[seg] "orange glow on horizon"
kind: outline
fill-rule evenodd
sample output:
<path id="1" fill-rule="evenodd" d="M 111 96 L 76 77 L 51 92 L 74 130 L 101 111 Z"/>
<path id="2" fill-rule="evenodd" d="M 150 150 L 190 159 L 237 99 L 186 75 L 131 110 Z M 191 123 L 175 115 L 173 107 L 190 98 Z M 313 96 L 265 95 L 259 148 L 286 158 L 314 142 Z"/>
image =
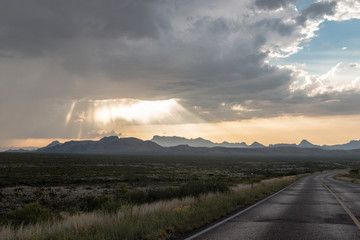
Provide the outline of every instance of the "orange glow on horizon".
<path id="1" fill-rule="evenodd" d="M 232 142 L 244 142 L 250 144 L 256 141 L 266 145 L 280 143 L 294 143 L 298 144 L 302 139 L 306 139 L 314 144 L 323 145 L 343 144 L 353 140 L 359 140 L 360 132 L 360 115 L 352 115 L 348 116 L 312 117 L 301 116 L 297 117 L 286 116 L 273 118 L 253 119 L 248 120 L 214 123 L 173 124 L 150 124 L 122 126 L 122 129 L 112 129 L 116 132 L 121 132 L 121 137 L 136 137 L 145 140 L 151 139 L 154 135 L 167 136 L 179 136 L 189 138 L 194 138 L 201 137 L 216 142 L 221 142 L 225 141 Z M 75 139 L 40 138 L 38 139 L 30 138 L 28 139 L 13 139 L 1 143 L 2 147 L 43 147 L 55 140 L 62 142 L 70 141 Z M 109 129 L 104 129 L 107 133 L 115 126 L 109 125 Z M 100 138 L 86 140 L 99 140 Z"/>
<path id="2" fill-rule="evenodd" d="M 4 143 L 2 147 L 7 148 L 11 148 L 18 147 L 16 148 L 27 147 L 33 147 L 37 148 L 46 146 L 47 145 L 56 140 L 57 140 L 60 142 L 64 142 L 73 140 L 77 140 L 75 139 L 47 138 L 27 138 L 25 139 L 12 139 L 8 140 Z M 87 139 L 90 140 L 96 140 L 94 139 Z"/>
<path id="3" fill-rule="evenodd" d="M 248 120 L 214 123 L 183 124 L 164 126 L 151 125 L 143 126 L 128 126 L 125 136 L 133 136 L 145 139 L 151 139 L 153 135 L 174 136 L 179 136 L 189 138 L 194 138 L 201 137 L 216 142 L 221 142 L 225 141 L 232 142 L 244 142 L 250 144 L 256 141 L 266 145 L 280 143 L 294 143 L 298 144 L 303 138 L 314 144 L 321 145 L 343 144 L 353 140 L 358 140 L 360 135 L 360 115 L 353 115 L 351 116 L 311 117 L 300 116 L 296 117 L 286 116 L 273 118 L 253 119 Z"/>

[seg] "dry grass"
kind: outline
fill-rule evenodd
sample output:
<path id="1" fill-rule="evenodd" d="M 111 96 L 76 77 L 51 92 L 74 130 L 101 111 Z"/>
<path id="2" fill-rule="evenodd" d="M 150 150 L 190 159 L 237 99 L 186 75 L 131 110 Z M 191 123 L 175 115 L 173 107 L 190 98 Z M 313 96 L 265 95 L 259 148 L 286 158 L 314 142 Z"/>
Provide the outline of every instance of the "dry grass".
<path id="1" fill-rule="evenodd" d="M 360 169 L 357 167 L 358 168 L 348 169 L 349 170 L 340 174 L 335 175 L 334 178 L 340 180 L 353 183 L 360 184 Z"/>
<path id="2" fill-rule="evenodd" d="M 235 209 L 252 203 L 271 194 L 296 180 L 296 177 L 284 179 L 278 179 L 268 182 L 255 185 L 253 189 L 245 188 L 245 186 L 240 186 L 227 194 L 213 193 L 201 195 L 199 198 L 190 197 L 166 201 L 162 201 L 135 206 L 123 206 L 120 210 L 115 213 L 104 213 L 98 212 L 84 213 L 68 217 L 61 221 L 50 221 L 46 223 L 24 226 L 14 229 L 9 226 L 0 228 L 0 239 L 8 240 L 13 239 L 135 239 L 165 239 L 175 233 L 179 234 L 201 226 L 229 213 Z"/>
<path id="3" fill-rule="evenodd" d="M 360 179 L 352 178 L 339 175 L 335 175 L 337 176 L 334 176 L 334 178 L 340 180 L 353 183 L 360 184 Z"/>
<path id="4" fill-rule="evenodd" d="M 179 207 L 186 205 L 194 204 L 197 200 L 192 197 L 181 199 L 176 199 L 168 201 L 161 201 L 149 204 L 145 204 L 136 206 L 125 206 L 116 213 L 112 214 L 104 213 L 100 212 L 84 213 L 71 216 L 64 220 L 60 221 L 48 221 L 47 223 L 23 226 L 21 226 L 14 230 L 11 226 L 0 227 L 0 239 L 29 239 L 43 235 L 51 235 L 58 232 L 78 233 L 84 230 L 89 229 L 95 226 L 112 224 L 120 222 L 130 218 L 137 218 L 139 219 L 152 214 L 170 211 L 175 209 L 179 209 Z"/>

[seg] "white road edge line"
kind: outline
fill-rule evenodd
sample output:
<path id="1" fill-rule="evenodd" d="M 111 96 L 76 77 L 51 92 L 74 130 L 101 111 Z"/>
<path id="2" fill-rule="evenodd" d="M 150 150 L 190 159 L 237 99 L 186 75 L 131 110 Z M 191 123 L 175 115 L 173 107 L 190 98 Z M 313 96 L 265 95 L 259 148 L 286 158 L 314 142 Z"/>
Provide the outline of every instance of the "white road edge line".
<path id="1" fill-rule="evenodd" d="M 360 223 L 359 221 L 355 216 L 346 206 L 336 194 L 324 183 L 322 183 L 325 188 L 330 192 L 343 208 L 345 211 L 350 217 L 358 228 L 360 231 Z"/>
<path id="2" fill-rule="evenodd" d="M 236 217 L 246 212 L 260 204 L 266 201 L 280 193 L 291 187 L 295 184 L 300 180 L 304 178 L 302 178 L 295 181 L 295 182 L 286 187 L 258 202 L 250 206 L 231 216 L 199 232 L 189 237 L 184 239 L 185 240 L 191 240 L 213 229 Z"/>

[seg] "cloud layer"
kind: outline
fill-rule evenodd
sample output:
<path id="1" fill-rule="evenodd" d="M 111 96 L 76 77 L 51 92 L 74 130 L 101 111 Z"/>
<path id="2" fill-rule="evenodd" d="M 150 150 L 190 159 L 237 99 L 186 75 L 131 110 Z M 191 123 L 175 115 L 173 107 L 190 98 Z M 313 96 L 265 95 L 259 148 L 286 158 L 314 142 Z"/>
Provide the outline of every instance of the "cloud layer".
<path id="1" fill-rule="evenodd" d="M 214 122 L 246 119 L 256 117 L 272 117 L 282 115 L 322 115 L 359 114 L 359 81 L 351 69 L 357 69 L 359 64 L 334 66 L 333 75 L 314 76 L 292 66 L 275 66 L 268 63 L 270 58 L 284 58 L 301 50 L 303 43 L 313 38 L 321 23 L 328 20 L 341 21 L 360 17 L 360 6 L 357 0 L 317 1 L 301 11 L 297 10 L 292 0 L 221 1 L 209 0 L 182 1 L 142 0 L 110 0 L 105 3 L 96 0 L 62 1 L 16 1 L 2 0 L 0 11 L 0 108 L 1 114 L 0 125 L 3 138 L 46 137 L 61 137 L 66 138 L 79 137 L 77 131 L 71 131 L 71 123 L 67 124 L 67 131 L 63 125 L 73 102 L 89 102 L 107 99 L 126 99 L 157 100 L 178 99 L 178 103 L 204 121 Z M 93 136 L 94 129 L 84 129 L 81 137 Z M 345 84 L 341 80 L 344 75 L 348 76 Z"/>

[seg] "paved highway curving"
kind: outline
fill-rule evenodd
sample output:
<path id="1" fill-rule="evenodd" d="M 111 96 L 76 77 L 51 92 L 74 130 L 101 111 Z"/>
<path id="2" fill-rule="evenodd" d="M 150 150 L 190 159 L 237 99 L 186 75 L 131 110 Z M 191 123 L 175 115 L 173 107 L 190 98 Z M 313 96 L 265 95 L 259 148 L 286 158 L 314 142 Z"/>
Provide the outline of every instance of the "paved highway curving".
<path id="1" fill-rule="evenodd" d="M 338 172 L 329 172 L 308 176 L 300 180 L 285 190 L 252 208 L 236 217 L 231 219 L 211 230 L 202 233 L 196 237 L 189 237 L 188 239 L 274 239 L 280 240 L 283 239 L 304 239 L 308 240 L 315 239 L 360 239 L 360 185 L 345 182 L 333 179 L 332 176 Z"/>

